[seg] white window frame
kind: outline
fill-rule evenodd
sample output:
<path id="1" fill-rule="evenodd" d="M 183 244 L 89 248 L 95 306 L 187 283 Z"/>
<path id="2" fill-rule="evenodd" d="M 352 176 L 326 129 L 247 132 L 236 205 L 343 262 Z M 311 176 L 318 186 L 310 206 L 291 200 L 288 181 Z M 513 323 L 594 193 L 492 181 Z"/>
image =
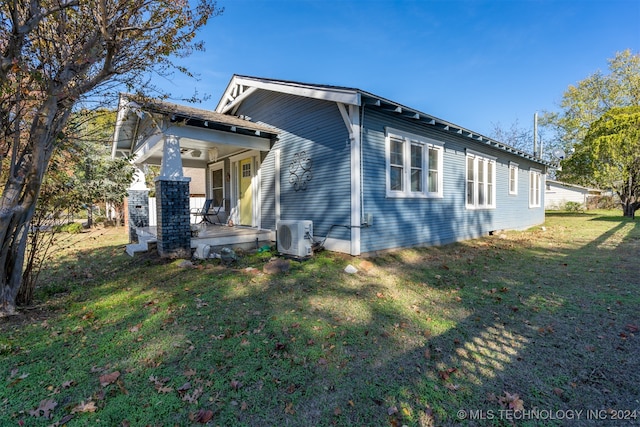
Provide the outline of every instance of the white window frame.
<path id="1" fill-rule="evenodd" d="M 225 182 L 225 170 L 223 161 L 219 161 L 208 166 L 209 174 L 209 185 L 207 191 L 208 198 L 214 199 L 214 195 L 213 193 L 215 189 L 213 186 L 213 175 L 214 171 L 221 170 L 222 176 L 222 198 L 221 202 L 222 204 L 221 206 L 224 210 L 225 206 L 226 195 Z M 218 202 L 215 199 L 214 202 Z"/>
<path id="2" fill-rule="evenodd" d="M 519 164 L 512 162 L 509 163 L 508 187 L 508 191 L 509 195 L 518 195 L 518 176 Z M 513 177 L 512 175 L 513 172 Z"/>
<path id="3" fill-rule="evenodd" d="M 538 208 L 541 206 L 542 194 L 542 172 L 537 169 L 529 169 L 529 208 Z"/>
<path id="4" fill-rule="evenodd" d="M 465 162 L 465 204 L 467 209 L 495 209 L 496 205 L 496 157 L 466 149 Z M 473 202 L 469 203 L 468 197 L 469 191 L 469 182 L 473 187 Z M 473 177 L 468 176 L 469 169 L 468 165 L 470 160 L 473 162 Z M 484 196 L 484 203 L 479 203 L 480 185 L 482 185 L 482 189 Z M 482 165 L 482 178 L 478 173 L 480 169 L 479 165 Z"/>
<path id="5" fill-rule="evenodd" d="M 386 186 L 386 196 L 392 198 L 443 198 L 443 161 L 444 143 L 422 136 L 417 135 L 391 128 L 385 128 Z M 420 146 L 422 149 L 422 161 L 419 167 L 421 174 L 420 191 L 411 191 L 411 171 L 419 168 L 411 164 L 411 150 L 412 146 Z M 437 170 L 436 191 L 429 192 L 429 155 L 437 155 Z M 391 138 L 402 140 L 402 165 L 391 164 Z M 402 167 L 402 190 L 391 190 L 391 167 Z"/>

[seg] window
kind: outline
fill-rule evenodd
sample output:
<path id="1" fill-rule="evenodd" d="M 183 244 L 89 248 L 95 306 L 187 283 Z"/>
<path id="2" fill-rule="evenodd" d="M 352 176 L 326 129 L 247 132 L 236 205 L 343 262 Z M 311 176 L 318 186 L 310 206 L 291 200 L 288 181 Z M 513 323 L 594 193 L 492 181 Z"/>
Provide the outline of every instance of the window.
<path id="1" fill-rule="evenodd" d="M 511 162 L 509 164 L 509 194 L 512 195 L 517 195 L 518 191 L 518 164 Z"/>
<path id="2" fill-rule="evenodd" d="M 541 206 L 541 172 L 532 168 L 529 173 L 529 207 L 532 208 Z"/>
<path id="3" fill-rule="evenodd" d="M 387 153 L 387 197 L 442 197 L 442 168 L 443 148 L 442 143 L 423 137 L 395 130 L 387 129 L 386 141 Z"/>
<path id="4" fill-rule="evenodd" d="M 484 155 L 467 150 L 466 167 L 466 206 L 471 209 L 490 208 L 495 208 L 495 158 Z"/>
<path id="5" fill-rule="evenodd" d="M 220 165 L 211 169 L 211 197 L 214 202 L 214 206 L 224 206 L 224 170 L 221 163 Z"/>

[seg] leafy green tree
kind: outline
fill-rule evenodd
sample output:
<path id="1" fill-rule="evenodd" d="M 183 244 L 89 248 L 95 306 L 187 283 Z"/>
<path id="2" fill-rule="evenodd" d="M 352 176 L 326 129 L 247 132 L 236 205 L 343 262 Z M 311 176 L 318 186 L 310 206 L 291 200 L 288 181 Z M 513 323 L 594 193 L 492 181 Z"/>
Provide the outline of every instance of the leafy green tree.
<path id="1" fill-rule="evenodd" d="M 634 217 L 635 213 L 640 207 L 640 105 L 631 107 L 612 108 L 591 125 L 583 141 L 574 145 L 575 151 L 569 158 L 562 162 L 561 178 L 569 181 L 615 191 L 621 200 L 624 216 Z"/>
<path id="2" fill-rule="evenodd" d="M 105 109 L 96 110 L 82 110 L 74 114 L 68 127 L 74 130 L 67 132 L 68 144 L 76 154 L 72 162 L 74 183 L 74 190 L 78 195 L 78 199 L 82 207 L 88 210 L 88 226 L 93 226 L 92 214 L 94 205 L 99 204 L 106 206 L 108 204 L 116 208 L 119 217 L 123 215 L 123 204 L 127 189 L 132 181 L 134 170 L 133 165 L 125 158 L 111 158 L 111 144 L 113 131 L 117 112 Z"/>
<path id="3" fill-rule="evenodd" d="M 221 11 L 213 0 L 14 0 L 0 2 L 0 168 L 6 178 L 0 192 L 0 316 L 16 313 L 16 299 L 21 283 L 30 222 L 33 218 L 44 177 L 55 149 L 64 143 L 67 124 L 78 104 L 107 98 L 113 100 L 116 92 L 122 90 L 146 92 L 152 89 L 148 81 L 154 73 L 167 76 L 176 71 L 189 71 L 175 62 L 204 46 L 195 40 L 196 32 Z"/>
<path id="4" fill-rule="evenodd" d="M 612 108 L 640 105 L 640 54 L 634 54 L 630 49 L 616 53 L 614 58 L 609 60 L 609 75 L 598 71 L 574 85 L 570 85 L 563 95 L 559 112 L 547 112 L 541 116 L 541 122 L 549 131 L 555 135 L 554 141 L 549 141 L 549 145 L 554 144 L 554 148 L 563 148 L 567 153 L 571 153 L 575 146 L 583 141 L 592 124 Z"/>

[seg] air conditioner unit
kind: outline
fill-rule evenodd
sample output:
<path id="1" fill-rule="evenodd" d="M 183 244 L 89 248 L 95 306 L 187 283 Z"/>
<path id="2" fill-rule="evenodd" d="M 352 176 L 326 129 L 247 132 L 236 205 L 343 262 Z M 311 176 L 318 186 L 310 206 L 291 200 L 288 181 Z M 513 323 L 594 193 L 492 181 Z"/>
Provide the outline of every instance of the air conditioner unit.
<path id="1" fill-rule="evenodd" d="M 313 253 L 312 249 L 313 227 L 312 221 L 306 220 L 284 220 L 277 223 L 277 248 L 280 253 L 300 258 L 310 257 Z"/>

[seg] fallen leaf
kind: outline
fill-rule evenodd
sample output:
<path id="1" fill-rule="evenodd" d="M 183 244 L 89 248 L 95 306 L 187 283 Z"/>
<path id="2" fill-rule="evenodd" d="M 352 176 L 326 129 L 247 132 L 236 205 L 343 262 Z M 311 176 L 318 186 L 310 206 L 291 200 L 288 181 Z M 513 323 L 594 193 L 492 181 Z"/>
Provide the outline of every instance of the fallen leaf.
<path id="1" fill-rule="evenodd" d="M 210 410 L 200 409 L 199 411 L 194 414 L 191 414 L 190 418 L 192 422 L 193 421 L 204 424 L 205 423 L 209 422 L 213 417 L 214 413 Z"/>
<path id="2" fill-rule="evenodd" d="M 158 393 L 160 393 L 164 394 L 169 393 L 173 391 L 173 388 L 169 387 L 162 386 L 158 388 L 157 389 Z"/>
<path id="3" fill-rule="evenodd" d="M 439 371 L 439 376 L 440 376 L 442 380 L 446 381 L 449 379 L 450 375 L 456 372 L 457 370 L 457 368 L 448 368 L 448 369 L 441 371 Z"/>
<path id="4" fill-rule="evenodd" d="M 398 413 L 398 410 L 396 406 L 391 406 L 393 407 L 389 407 L 387 410 L 388 415 L 390 416 L 395 414 Z"/>
<path id="5" fill-rule="evenodd" d="M 242 411 L 246 411 L 248 409 L 248 405 L 247 402 L 243 401 L 242 403 L 241 401 L 240 408 Z"/>
<path id="6" fill-rule="evenodd" d="M 285 413 L 287 414 L 294 415 L 295 413 L 294 407 L 292 402 L 290 402 L 286 404 L 285 409 Z"/>
<path id="7" fill-rule="evenodd" d="M 129 328 L 129 331 L 133 333 L 138 332 L 139 332 L 142 326 L 142 323 L 139 323 L 139 324 L 132 326 L 134 327 Z"/>
<path id="8" fill-rule="evenodd" d="M 557 395 L 557 396 L 561 396 L 564 392 L 563 390 L 557 387 L 553 389 L 553 393 Z"/>
<path id="9" fill-rule="evenodd" d="M 333 412 L 335 416 L 338 416 L 342 414 L 342 411 L 340 407 L 336 407 Z"/>
<path id="10" fill-rule="evenodd" d="M 67 381 L 63 382 L 62 387 L 62 388 L 67 389 L 77 384 L 76 383 L 74 380 L 69 380 L 71 381 Z"/>
<path id="11" fill-rule="evenodd" d="M 640 327 L 634 324 L 628 324 L 627 323 L 626 328 L 629 332 L 635 333 L 639 331 L 640 331 Z"/>
<path id="12" fill-rule="evenodd" d="M 116 371 L 109 374 L 102 375 L 99 377 L 100 383 L 101 386 L 105 387 L 117 381 L 117 380 L 120 376 L 120 372 Z"/>
<path id="13" fill-rule="evenodd" d="M 505 396 L 499 398 L 500 402 L 509 409 L 516 411 L 524 411 L 524 402 L 520 399 L 518 394 L 512 394 L 505 391 Z"/>
<path id="14" fill-rule="evenodd" d="M 41 401 L 38 407 L 34 410 L 29 411 L 29 414 L 35 417 L 38 417 L 42 416 L 48 419 L 51 418 L 52 414 L 51 412 L 54 410 L 58 403 L 51 399 L 46 399 Z"/>
<path id="15" fill-rule="evenodd" d="M 231 386 L 233 390 L 237 390 L 242 387 L 242 383 L 236 380 L 232 380 L 230 383 Z"/>
<path id="16" fill-rule="evenodd" d="M 95 402 L 91 401 L 87 402 L 81 401 L 82 402 L 72 409 L 71 414 L 76 413 L 95 412 L 97 409 L 96 405 L 95 407 Z"/>
<path id="17" fill-rule="evenodd" d="M 191 384 L 190 382 L 186 382 L 186 383 L 179 387 L 177 390 L 179 393 L 183 393 L 190 389 L 191 388 Z"/>
<path id="18" fill-rule="evenodd" d="M 188 369 L 184 371 L 183 375 L 188 378 L 195 375 L 196 373 L 196 371 L 192 369 Z"/>

